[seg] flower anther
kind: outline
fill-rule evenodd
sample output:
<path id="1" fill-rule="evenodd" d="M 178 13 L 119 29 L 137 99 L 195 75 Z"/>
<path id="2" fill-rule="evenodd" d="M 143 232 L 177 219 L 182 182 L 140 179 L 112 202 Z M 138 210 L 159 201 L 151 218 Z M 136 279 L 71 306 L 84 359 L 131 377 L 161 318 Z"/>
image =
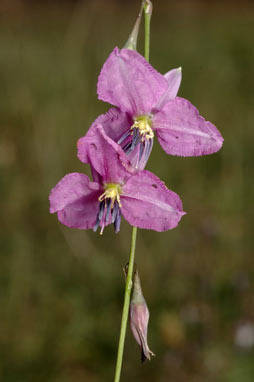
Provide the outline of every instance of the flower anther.
<path id="1" fill-rule="evenodd" d="M 105 192 L 101 195 L 99 196 L 98 200 L 101 202 L 106 200 L 109 199 L 111 200 L 111 207 L 112 209 L 116 200 L 120 208 L 121 206 L 120 198 L 121 192 L 121 186 L 118 184 L 113 183 L 109 183 L 104 185 Z"/>
<path id="2" fill-rule="evenodd" d="M 139 130 L 139 135 L 141 136 L 141 140 L 143 143 L 145 139 L 152 139 L 154 138 L 154 134 L 151 127 L 151 119 L 149 116 L 143 115 L 145 116 L 141 116 L 137 117 L 134 121 L 134 123 L 131 127 L 131 130 L 135 129 L 135 128 Z"/>

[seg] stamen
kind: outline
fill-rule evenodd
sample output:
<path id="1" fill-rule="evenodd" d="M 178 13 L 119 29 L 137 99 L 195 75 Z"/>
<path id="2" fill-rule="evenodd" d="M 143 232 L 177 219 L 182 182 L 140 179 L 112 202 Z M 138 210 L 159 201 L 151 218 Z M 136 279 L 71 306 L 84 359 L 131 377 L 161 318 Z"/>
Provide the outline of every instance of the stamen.
<path id="1" fill-rule="evenodd" d="M 131 149 L 133 150 L 135 147 L 135 143 L 139 134 L 138 129 L 134 128 L 132 131 L 133 135 Z"/>
<path id="2" fill-rule="evenodd" d="M 103 222 L 101 227 L 100 234 L 101 235 L 102 235 L 105 227 L 105 223 Z"/>
<path id="3" fill-rule="evenodd" d="M 121 217 L 121 213 L 120 209 L 118 209 L 115 221 L 114 220 L 114 225 L 115 233 L 118 233 L 120 231 Z"/>
<path id="4" fill-rule="evenodd" d="M 96 232 L 100 223 L 99 219 L 98 218 L 98 214 L 96 220 L 96 221 L 93 227 L 93 231 Z"/>
<path id="5" fill-rule="evenodd" d="M 139 130 L 135 128 L 134 131 L 132 143 L 132 148 L 134 149 L 138 144 L 141 140 L 142 137 L 141 136 L 139 133 Z"/>
<path id="6" fill-rule="evenodd" d="M 105 201 L 101 201 L 99 207 L 99 211 L 97 215 L 95 225 L 94 223 L 93 231 L 96 232 L 101 221 L 104 213 L 105 205 Z"/>
<path id="7" fill-rule="evenodd" d="M 146 163 L 150 155 L 152 148 L 153 144 L 153 140 L 149 140 L 145 142 L 144 158 L 144 160 Z"/>
<path id="8" fill-rule="evenodd" d="M 103 202 L 100 202 L 99 209 L 99 211 L 98 216 L 101 221 L 104 212 L 105 206 L 105 201 L 101 201 Z"/>
<path id="9" fill-rule="evenodd" d="M 111 210 L 111 199 L 109 198 L 110 199 L 106 199 L 106 216 L 105 220 L 107 224 L 108 223 Z"/>
<path id="10" fill-rule="evenodd" d="M 123 150 L 128 156 L 127 151 L 131 148 L 132 142 L 132 141 L 129 141 L 128 143 L 123 146 Z"/>
<path id="11" fill-rule="evenodd" d="M 119 205 L 117 201 L 116 202 L 115 200 L 113 209 L 112 214 L 112 223 L 114 223 L 119 209 Z"/>
<path id="12" fill-rule="evenodd" d="M 129 155 L 134 149 L 132 146 L 132 142 L 126 151 L 125 150 L 126 155 Z"/>
<path id="13" fill-rule="evenodd" d="M 120 138 L 117 142 L 119 145 L 131 134 L 131 131 L 129 130 L 127 130 Z"/>
<path id="14" fill-rule="evenodd" d="M 148 115 L 142 115 L 135 118 L 133 124 L 128 131 L 123 134 L 118 141 L 126 155 L 134 154 L 130 158 L 133 167 L 138 168 L 143 168 L 149 157 L 152 149 L 153 143 L 154 133 L 152 129 L 152 116 Z M 137 146 L 138 147 L 137 152 L 133 153 Z M 143 164 L 141 166 L 141 160 Z"/>
<path id="15" fill-rule="evenodd" d="M 143 143 L 140 143 L 139 150 L 139 162 L 140 162 L 143 155 L 144 150 L 145 146 L 145 142 L 141 142 Z"/>
<path id="16" fill-rule="evenodd" d="M 111 221 L 115 226 L 115 232 L 118 232 L 120 229 L 120 209 L 121 205 L 120 200 L 121 188 L 119 184 L 109 183 L 104 186 L 105 191 L 100 195 L 98 199 L 100 202 L 99 207 L 99 211 L 97 215 L 95 223 L 93 229 L 95 232 L 100 225 L 101 227 L 100 234 L 102 235 L 105 227 L 110 221 L 110 214 L 111 216 Z"/>
<path id="17" fill-rule="evenodd" d="M 149 156 L 150 156 L 153 146 L 153 141 L 154 143 L 153 139 L 151 140 L 150 141 L 150 145 L 149 152 Z"/>

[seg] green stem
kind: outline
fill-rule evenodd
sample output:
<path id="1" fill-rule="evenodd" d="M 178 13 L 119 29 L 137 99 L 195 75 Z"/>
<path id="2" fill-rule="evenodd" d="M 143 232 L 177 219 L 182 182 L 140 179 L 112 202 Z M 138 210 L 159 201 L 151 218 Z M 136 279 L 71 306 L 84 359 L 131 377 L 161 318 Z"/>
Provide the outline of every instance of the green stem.
<path id="1" fill-rule="evenodd" d="M 123 356 L 125 338 L 128 319 L 130 302 L 132 286 L 132 278 L 134 262 L 136 245 L 137 227 L 133 227 L 132 234 L 131 246 L 130 255 L 128 266 L 128 273 L 127 273 L 125 290 L 124 301 L 122 316 L 118 349 L 115 373 L 114 382 L 119 382 L 121 373 Z M 150 41 L 150 24 L 152 12 L 152 4 L 150 0 L 146 0 L 142 3 L 144 4 L 145 22 L 145 38 L 144 55 L 147 61 L 149 61 Z"/>
<path id="2" fill-rule="evenodd" d="M 152 13 L 152 4 L 150 0 L 145 0 L 144 9 L 145 28 L 145 40 L 144 55 L 145 59 L 149 62 L 150 50 L 150 25 Z"/>
<path id="3" fill-rule="evenodd" d="M 124 300 L 124 304 L 123 308 L 121 325 L 119 342 L 115 374 L 114 382 L 120 382 L 120 376 L 121 372 L 123 355 L 125 338 L 128 318 L 129 309 L 130 301 L 132 286 L 132 279 L 135 251 L 136 243 L 137 227 L 133 227 L 132 234 L 131 246 L 127 277 L 126 278 L 126 283 Z"/>

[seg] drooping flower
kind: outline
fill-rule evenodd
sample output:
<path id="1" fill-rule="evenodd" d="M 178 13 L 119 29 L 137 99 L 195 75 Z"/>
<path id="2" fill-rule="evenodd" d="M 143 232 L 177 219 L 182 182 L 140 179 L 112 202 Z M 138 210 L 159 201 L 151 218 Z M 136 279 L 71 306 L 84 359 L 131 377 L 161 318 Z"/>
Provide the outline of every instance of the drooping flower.
<path id="1" fill-rule="evenodd" d="M 150 172 L 145 170 L 138 173 L 134 172 L 122 148 L 105 134 L 102 125 L 98 125 L 94 130 L 93 134 L 79 140 L 78 145 L 79 158 L 86 159 L 91 166 L 93 181 L 91 182 L 88 176 L 80 173 L 72 173 L 65 176 L 52 190 L 50 196 L 50 213 L 57 212 L 59 221 L 69 227 L 84 229 L 93 228 L 95 232 L 99 226 L 102 233 L 106 225 L 113 223 L 116 234 L 120 229 L 121 214 L 132 225 L 142 228 L 163 231 L 176 227 L 181 218 L 184 214 L 181 201 L 178 195 L 168 189 L 160 179 Z"/>
<path id="2" fill-rule="evenodd" d="M 137 342 L 141 348 L 141 359 L 143 363 L 147 359 L 151 360 L 151 355 L 154 356 L 154 354 L 149 348 L 147 341 L 147 334 L 149 318 L 149 311 L 142 291 L 140 279 L 137 269 L 136 268 L 134 275 L 133 292 L 131 301 L 130 306 L 130 324 L 133 335 Z"/>
<path id="3" fill-rule="evenodd" d="M 103 117 L 104 121 L 113 132 L 109 133 L 115 136 L 125 152 L 129 155 L 133 166 L 139 169 L 143 169 L 151 151 L 155 132 L 163 149 L 169 154 L 183 156 L 199 156 L 214 153 L 221 148 L 223 141 L 221 134 L 213 124 L 205 120 L 188 100 L 177 96 L 181 81 L 181 68 L 171 70 L 163 76 L 152 67 L 140 54 L 133 50 L 115 48 L 104 64 L 98 79 L 97 90 L 99 99 L 117 106 L 112 119 L 112 114 Z M 119 124 L 117 119 L 123 119 L 125 123 Z"/>

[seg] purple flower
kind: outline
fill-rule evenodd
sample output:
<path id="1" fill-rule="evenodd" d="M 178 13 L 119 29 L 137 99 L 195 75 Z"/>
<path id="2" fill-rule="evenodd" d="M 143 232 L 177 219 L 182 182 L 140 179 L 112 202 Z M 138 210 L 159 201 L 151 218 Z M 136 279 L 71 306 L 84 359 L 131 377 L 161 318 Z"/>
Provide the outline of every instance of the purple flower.
<path id="1" fill-rule="evenodd" d="M 93 181 L 91 182 L 88 176 L 78 173 L 72 173 L 65 176 L 52 190 L 50 196 L 50 213 L 57 212 L 59 221 L 69 227 L 84 229 L 93 228 L 95 232 L 100 225 L 102 233 L 107 224 L 114 223 L 115 233 L 119 231 L 120 227 L 121 215 L 132 225 L 142 228 L 163 231 L 176 227 L 181 218 L 184 214 L 181 201 L 178 195 L 168 189 L 160 179 L 150 172 L 145 170 L 135 174 L 125 153 L 120 146 L 108 137 L 105 133 L 102 125 L 98 125 L 89 136 L 80 139 L 78 143 L 79 158 L 86 159 L 91 166 Z"/>
<path id="2" fill-rule="evenodd" d="M 129 156 L 133 166 L 139 169 L 143 169 L 152 149 L 154 134 L 156 134 L 163 149 L 169 154 L 183 156 L 197 156 L 214 153 L 222 147 L 223 139 L 220 133 L 213 124 L 205 120 L 188 100 L 176 96 L 181 82 L 181 68 L 171 70 L 163 76 L 154 69 L 140 54 L 133 50 L 115 48 L 106 61 L 99 76 L 97 87 L 98 98 L 119 107 L 108 114 L 99 117 L 111 132 L 107 132 L 123 149 Z M 119 119 L 123 121 L 119 124 Z"/>
<path id="3" fill-rule="evenodd" d="M 131 329 L 135 339 L 141 348 L 141 359 L 143 363 L 147 359 L 151 360 L 151 355 L 155 355 L 149 348 L 147 341 L 147 334 L 149 318 L 149 311 L 142 291 L 140 279 L 139 275 L 137 270 L 135 270 L 134 278 L 133 293 L 130 305 L 130 323 Z"/>

